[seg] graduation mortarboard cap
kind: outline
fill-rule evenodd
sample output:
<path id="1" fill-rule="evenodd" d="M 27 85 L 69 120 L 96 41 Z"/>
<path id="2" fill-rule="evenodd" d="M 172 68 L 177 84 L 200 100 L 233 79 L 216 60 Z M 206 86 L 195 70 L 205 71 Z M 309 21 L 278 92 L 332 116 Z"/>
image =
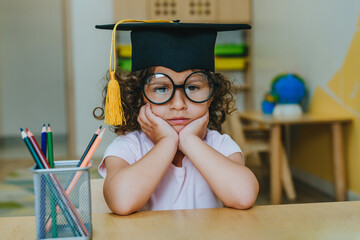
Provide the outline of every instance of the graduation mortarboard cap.
<path id="1" fill-rule="evenodd" d="M 228 31 L 248 29 L 252 27 L 247 24 L 226 24 L 204 23 L 182 23 L 178 20 L 173 21 L 161 20 L 151 20 L 147 21 L 133 20 L 124 20 L 115 24 L 101 25 L 96 25 L 96 28 L 103 29 L 113 30 L 111 54 L 114 53 L 114 66 L 116 66 L 115 43 L 116 30 L 131 31 L 132 57 L 132 71 L 136 71 L 147 67 L 160 66 L 166 67 L 178 72 L 190 69 L 200 69 L 214 71 L 214 50 L 217 32 L 222 31 Z M 112 125 L 120 125 L 125 121 L 120 100 L 120 92 L 118 84 L 115 80 L 115 70 L 111 71 L 111 55 L 110 57 L 110 79 L 105 106 L 105 123 Z"/>
<path id="2" fill-rule="evenodd" d="M 219 31 L 228 31 L 246 29 L 251 29 L 250 25 L 246 24 L 222 24 L 200 23 L 182 23 L 177 20 L 169 22 L 144 22 L 126 23 L 117 25 L 116 30 L 131 31 L 132 57 L 132 71 L 136 71 L 145 68 L 155 66 L 162 66 L 167 67 L 175 71 L 179 72 L 190 69 L 200 69 L 214 71 L 214 49 L 217 33 Z M 97 25 L 96 28 L 114 30 L 115 23 L 107 25 Z"/>

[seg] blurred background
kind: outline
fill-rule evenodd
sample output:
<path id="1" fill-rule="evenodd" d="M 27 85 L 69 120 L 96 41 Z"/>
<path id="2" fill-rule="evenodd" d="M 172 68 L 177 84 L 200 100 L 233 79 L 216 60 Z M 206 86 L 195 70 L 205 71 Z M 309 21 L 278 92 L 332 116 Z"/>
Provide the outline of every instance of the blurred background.
<path id="1" fill-rule="evenodd" d="M 95 24 L 108 24 L 124 19 L 179 19 L 184 22 L 246 23 L 252 25 L 252 30 L 218 34 L 216 49 L 216 69 L 229 77 L 232 81 L 238 111 L 262 111 L 263 98 L 270 90 L 275 77 L 283 73 L 291 73 L 300 75 L 306 86 L 306 93 L 301 106 L 304 112 L 345 115 L 352 117 L 352 122 L 344 126 L 344 147 L 347 200 L 360 200 L 360 159 L 360 69 L 357 65 L 360 61 L 360 0 L 337 1 L 333 0 L 276 0 L 270 1 L 262 0 L 126 0 L 0 0 L 0 197 L 0 216 L 34 215 L 32 174 L 28 169 L 34 164 L 21 138 L 19 129 L 27 127 L 39 138 L 42 125 L 50 123 L 53 131 L 55 160 L 79 159 L 94 132 L 103 122 L 93 118 L 92 114 L 94 107 L 101 106 L 105 75 L 108 71 L 111 31 L 95 30 Z M 297 195 L 296 200 L 284 198 L 284 203 L 331 201 L 335 200 L 332 157 L 331 132 L 326 125 L 291 126 L 284 129 L 287 155 Z M 257 204 L 269 204 L 269 155 L 264 153 L 259 161 L 250 156 L 246 163 L 256 173 L 261 185 L 260 194 Z M 117 47 L 120 67 L 127 71 L 131 54 L 129 32 L 118 34 Z M 99 163 L 106 147 L 116 135 L 108 130 L 93 159 L 95 165 Z M 92 178 L 99 178 L 95 166 L 92 170 Z M 268 133 L 256 135 L 257 138 L 268 138 Z M 225 132 L 232 135 L 231 128 L 225 128 Z M 265 130 L 268 126 L 254 126 Z"/>

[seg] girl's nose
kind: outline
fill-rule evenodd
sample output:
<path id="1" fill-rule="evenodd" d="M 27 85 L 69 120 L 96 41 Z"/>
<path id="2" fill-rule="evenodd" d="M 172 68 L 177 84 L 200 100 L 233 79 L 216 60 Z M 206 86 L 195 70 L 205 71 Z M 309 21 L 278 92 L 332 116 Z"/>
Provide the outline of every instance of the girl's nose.
<path id="1" fill-rule="evenodd" d="M 176 89 L 173 97 L 170 101 L 170 108 L 172 109 L 179 110 L 183 110 L 187 108 L 186 102 L 186 97 L 183 90 L 181 89 Z"/>

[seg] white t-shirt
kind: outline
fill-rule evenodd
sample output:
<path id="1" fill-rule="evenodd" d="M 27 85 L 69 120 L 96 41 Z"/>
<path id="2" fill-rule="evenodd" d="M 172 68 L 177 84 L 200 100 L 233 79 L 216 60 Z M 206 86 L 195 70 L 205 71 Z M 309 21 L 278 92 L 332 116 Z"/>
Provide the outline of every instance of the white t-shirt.
<path id="1" fill-rule="evenodd" d="M 194 166 L 190 160 L 185 156 L 182 162 L 182 167 L 177 167 L 171 164 L 164 176 L 150 198 L 148 202 L 141 210 L 163 210 L 186 209 L 209 208 L 223 207 L 221 202 L 215 195 L 206 181 Z M 110 145 L 106 149 L 103 160 L 100 164 L 98 169 L 101 176 L 106 178 L 106 165 L 104 159 L 109 156 L 116 156 L 122 158 L 131 165 L 140 159 L 150 150 L 154 147 L 153 142 L 140 130 L 116 137 Z M 207 134 L 204 140 L 207 144 L 225 156 L 228 156 L 236 152 L 241 152 L 239 146 L 226 134 L 221 135 L 218 131 L 207 130 Z"/>

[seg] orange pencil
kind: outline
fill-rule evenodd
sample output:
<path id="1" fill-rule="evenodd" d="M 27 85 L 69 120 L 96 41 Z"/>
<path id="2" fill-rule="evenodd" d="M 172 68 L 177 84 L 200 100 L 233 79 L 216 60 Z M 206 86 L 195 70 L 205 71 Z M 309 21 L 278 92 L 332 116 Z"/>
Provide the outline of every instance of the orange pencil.
<path id="1" fill-rule="evenodd" d="M 96 149 L 101 141 L 105 131 L 105 128 L 104 128 L 95 140 L 93 144 L 89 150 L 86 156 L 80 166 L 81 167 L 86 167 L 89 163 Z M 66 193 L 67 195 L 71 193 L 82 173 L 83 172 L 77 172 L 66 190 Z"/>

